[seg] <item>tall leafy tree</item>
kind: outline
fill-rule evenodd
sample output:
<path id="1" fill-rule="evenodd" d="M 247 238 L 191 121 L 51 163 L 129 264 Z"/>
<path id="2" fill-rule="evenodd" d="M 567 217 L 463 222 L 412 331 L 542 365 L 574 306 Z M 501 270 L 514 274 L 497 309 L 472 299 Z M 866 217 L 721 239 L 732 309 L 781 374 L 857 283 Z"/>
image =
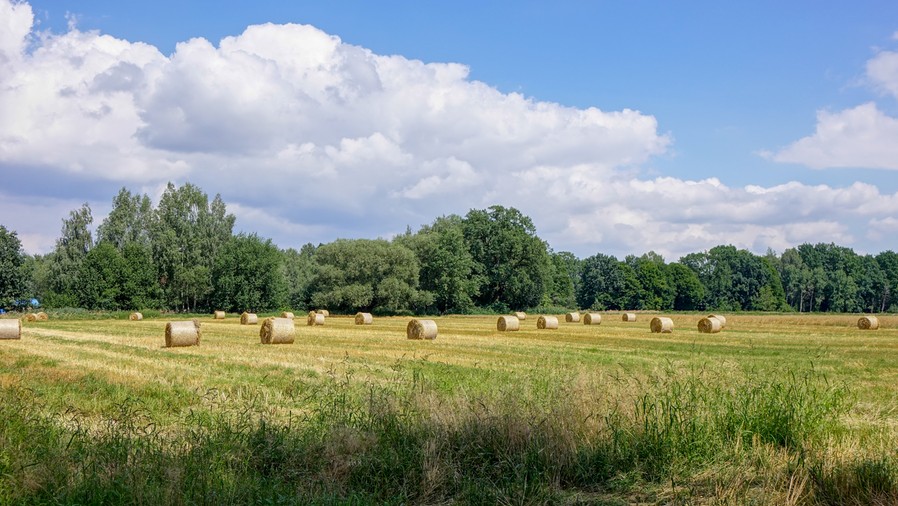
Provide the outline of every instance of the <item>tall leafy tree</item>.
<path id="1" fill-rule="evenodd" d="M 349 313 L 360 311 L 373 311 L 379 313 L 403 313 L 420 310 L 432 304 L 432 295 L 418 290 L 419 276 L 419 267 L 415 253 L 406 247 L 383 240 L 340 240 L 317 247 L 315 258 L 318 265 L 317 275 L 311 286 L 311 303 L 316 306 Z"/>
<path id="2" fill-rule="evenodd" d="M 662 256 L 654 252 L 649 252 L 640 257 L 629 256 L 625 259 L 625 263 L 630 266 L 635 274 L 641 288 L 637 294 L 638 300 L 634 308 L 641 309 L 654 309 L 659 310 L 672 308 L 676 294 L 675 289 L 671 281 Z"/>
<path id="3" fill-rule="evenodd" d="M 235 216 L 227 213 L 225 205 L 219 194 L 210 202 L 207 195 L 194 185 L 187 183 L 179 188 L 169 182 L 153 215 L 151 235 L 153 258 L 159 272 L 161 286 L 170 305 L 177 308 L 194 310 L 209 307 L 208 295 L 212 292 L 212 266 L 219 250 L 231 237 Z"/>
<path id="4" fill-rule="evenodd" d="M 150 230 L 153 211 L 151 201 L 147 195 L 132 195 L 130 191 L 123 187 L 113 200 L 112 208 L 110 212 L 97 229 L 97 242 L 107 241 L 119 250 L 123 250 L 126 244 L 133 243 L 150 246 Z"/>
<path id="5" fill-rule="evenodd" d="M 678 310 L 696 310 L 703 309 L 704 305 L 705 290 L 696 273 L 688 267 L 678 262 L 674 262 L 667 265 L 668 278 L 674 290 L 675 294 L 673 302 L 673 309 Z"/>
<path id="6" fill-rule="evenodd" d="M 880 300 L 879 311 L 883 312 L 888 310 L 893 311 L 898 311 L 898 295 L 898 253 L 888 250 L 879 254 L 875 257 L 885 278 L 883 290 Z"/>
<path id="7" fill-rule="evenodd" d="M 213 289 L 212 296 L 213 305 L 217 308 L 229 311 L 240 311 L 247 310 L 253 312 L 271 310 L 282 306 L 286 298 L 286 286 L 282 270 L 283 258 L 277 247 L 272 244 L 270 239 L 263 240 L 254 234 L 241 234 L 233 237 L 220 248 L 212 270 Z"/>
<path id="8" fill-rule="evenodd" d="M 315 246 L 308 242 L 298 251 L 292 248 L 283 251 L 283 276 L 286 287 L 286 298 L 285 303 L 288 307 L 297 308 L 303 308 L 308 307 L 310 300 L 310 287 L 317 274 L 317 264 L 315 260 Z"/>
<path id="9" fill-rule="evenodd" d="M 463 222 L 459 216 L 454 215 L 438 218 L 432 225 L 423 227 L 417 234 L 400 236 L 395 242 L 406 246 L 415 251 L 420 267 L 420 288 L 431 293 L 433 297 L 433 310 L 440 313 L 470 313 L 474 307 L 474 300 L 480 284 L 480 278 L 476 273 L 476 265 L 465 241 Z"/>
<path id="10" fill-rule="evenodd" d="M 541 302 L 549 283 L 550 263 L 546 243 L 537 237 L 532 220 L 516 209 L 499 206 L 493 206 L 485 210 L 471 210 L 464 218 L 464 236 L 482 281 L 475 301 L 481 306 L 520 309 L 536 306 Z"/>
<path id="11" fill-rule="evenodd" d="M 554 305 L 569 308 L 577 306 L 576 294 L 580 284 L 581 277 L 580 273 L 581 267 L 581 261 L 570 252 L 550 252 L 550 274 L 547 294 L 548 302 Z"/>
<path id="12" fill-rule="evenodd" d="M 600 310 L 609 309 L 636 309 L 639 301 L 639 294 L 642 288 L 632 267 L 611 256 L 602 254 L 597 254 L 583 260 L 581 267 L 581 280 L 577 294 L 577 302 L 580 307 Z"/>
<path id="13" fill-rule="evenodd" d="M 74 291 L 80 306 L 89 309 L 114 310 L 119 309 L 120 298 L 122 294 L 122 276 L 125 271 L 125 265 L 121 255 L 114 245 L 108 242 L 100 242 L 88 252 L 79 267 L 79 272 L 74 285 Z"/>
<path id="14" fill-rule="evenodd" d="M 132 241 L 125 244 L 121 252 L 123 267 L 121 282 L 122 287 L 119 296 L 119 308 L 124 309 L 136 309 L 160 307 L 162 293 L 158 282 L 156 268 L 152 259 L 152 251 L 149 245 L 136 241 Z"/>
<path id="15" fill-rule="evenodd" d="M 81 265 L 93 246 L 93 241 L 90 225 L 94 222 L 89 204 L 84 203 L 81 208 L 71 211 L 68 219 L 64 219 L 60 237 L 56 242 L 56 246 L 52 256 L 50 267 L 50 292 L 47 297 L 48 304 L 52 306 L 72 306 L 77 305 L 78 299 L 76 292 L 77 277 L 81 271 Z"/>
<path id="16" fill-rule="evenodd" d="M 785 298 L 781 280 L 775 268 L 764 259 L 746 250 L 739 250 L 732 245 L 714 247 L 706 253 L 693 253 L 685 256 L 679 261 L 696 272 L 705 289 L 705 301 L 708 309 L 727 310 L 774 309 L 785 306 Z"/>
<path id="17" fill-rule="evenodd" d="M 22 246 L 16 232 L 7 230 L 5 226 L 0 225 L 0 307 L 9 306 L 17 299 L 24 295 L 26 287 L 26 280 L 23 270 L 25 256 L 22 250 Z"/>

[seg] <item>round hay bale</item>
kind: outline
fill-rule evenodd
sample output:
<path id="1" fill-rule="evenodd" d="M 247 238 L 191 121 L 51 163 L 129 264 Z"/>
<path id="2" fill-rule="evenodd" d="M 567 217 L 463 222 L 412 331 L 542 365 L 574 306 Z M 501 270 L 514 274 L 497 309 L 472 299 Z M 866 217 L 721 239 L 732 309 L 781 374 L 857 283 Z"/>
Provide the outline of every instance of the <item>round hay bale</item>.
<path id="1" fill-rule="evenodd" d="M 37 314 L 33 313 L 29 313 L 24 317 L 26 321 L 31 322 L 38 321 L 38 317 Z"/>
<path id="2" fill-rule="evenodd" d="M 700 319 L 698 323 L 698 330 L 703 333 L 717 333 L 721 331 L 723 327 L 722 321 L 715 317 L 711 316 Z"/>
<path id="3" fill-rule="evenodd" d="M 373 315 L 370 313 L 366 313 L 360 312 L 355 315 L 354 321 L 356 325 L 371 325 L 373 322 Z"/>
<path id="4" fill-rule="evenodd" d="M 165 339 L 166 347 L 173 347 L 194 346 L 199 345 L 201 337 L 200 321 L 196 320 L 189 321 L 182 321 L 168 322 L 165 331 Z"/>
<path id="5" fill-rule="evenodd" d="M 622 314 L 622 321 L 625 322 L 635 322 L 636 320 L 636 314 L 634 313 L 626 313 Z"/>
<path id="6" fill-rule="evenodd" d="M 292 344 L 295 339 L 295 331 L 294 320 L 289 318 L 279 318 L 272 317 L 264 319 L 260 329 L 260 338 L 261 344 Z"/>
<path id="7" fill-rule="evenodd" d="M 501 332 L 508 331 L 518 331 L 520 328 L 520 320 L 515 316 L 499 316 L 497 323 L 497 330 Z"/>
<path id="8" fill-rule="evenodd" d="M 877 330 L 879 327 L 879 322 L 877 317 L 872 315 L 860 317 L 857 324 L 859 329 L 864 330 Z"/>
<path id="9" fill-rule="evenodd" d="M 313 311 L 308 313 L 307 324 L 308 326 L 321 325 L 325 325 L 325 315 Z"/>
<path id="10" fill-rule="evenodd" d="M 240 321 L 241 325 L 254 325 L 258 323 L 258 318 L 257 314 L 253 313 L 243 312 L 241 315 Z"/>
<path id="11" fill-rule="evenodd" d="M 516 317 L 520 320 L 526 320 L 526 316 L 527 316 L 525 312 L 515 312 L 514 315 Z"/>
<path id="12" fill-rule="evenodd" d="M 580 322 L 580 314 L 577 312 L 573 312 L 565 314 L 565 322 L 570 323 L 574 322 L 572 323 Z"/>
<path id="13" fill-rule="evenodd" d="M 706 317 L 709 318 L 715 318 L 720 321 L 721 330 L 725 328 L 727 324 L 727 320 L 725 316 L 716 314 L 711 314 Z"/>
<path id="14" fill-rule="evenodd" d="M 292 312 L 285 311 L 281 313 L 281 317 L 284 318 L 294 319 L 295 317 L 294 313 Z"/>
<path id="15" fill-rule="evenodd" d="M 22 325 L 21 320 L 17 319 L 6 319 L 0 320 L 0 339 L 21 339 L 21 331 Z"/>
<path id="16" fill-rule="evenodd" d="M 654 317 L 650 323 L 651 332 L 656 333 L 672 333 L 674 327 L 672 319 L 665 317 Z"/>
<path id="17" fill-rule="evenodd" d="M 329 311 L 325 309 L 319 309 L 315 311 L 317 314 L 321 314 L 328 318 L 329 314 Z"/>
<path id="18" fill-rule="evenodd" d="M 412 319 L 407 326 L 407 339 L 417 339 L 415 340 L 425 339 L 432 340 L 437 338 L 438 330 L 436 322 L 432 320 L 424 320 Z"/>
<path id="19" fill-rule="evenodd" d="M 143 317 L 142 313 L 138 312 L 134 312 L 129 315 L 129 320 L 134 321 L 139 321 L 143 319 Z"/>
<path id="20" fill-rule="evenodd" d="M 599 325 L 602 319 L 602 315 L 598 313 L 586 313 L 583 317 L 583 321 L 584 325 Z"/>
<path id="21" fill-rule="evenodd" d="M 37 320 L 40 321 L 47 321 L 50 319 L 49 318 L 48 314 L 42 311 L 36 314 Z"/>
<path id="22" fill-rule="evenodd" d="M 215 312 L 214 310 L 213 318 L 217 320 L 220 319 L 225 319 L 226 313 L 223 311 L 216 310 Z"/>
<path id="23" fill-rule="evenodd" d="M 543 330 L 546 329 L 558 329 L 559 324 L 558 322 L 558 318 L 554 316 L 540 316 L 537 320 L 537 329 Z"/>

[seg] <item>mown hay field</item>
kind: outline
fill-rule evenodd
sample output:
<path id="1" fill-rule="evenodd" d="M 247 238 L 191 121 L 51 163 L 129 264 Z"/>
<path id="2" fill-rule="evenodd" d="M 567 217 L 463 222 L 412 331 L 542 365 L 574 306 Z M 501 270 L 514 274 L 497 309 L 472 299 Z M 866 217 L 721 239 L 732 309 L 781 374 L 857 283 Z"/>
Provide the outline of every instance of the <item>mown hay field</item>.
<path id="1" fill-rule="evenodd" d="M 651 334 L 648 323 L 655 314 L 639 313 L 636 322 L 623 322 L 619 313 L 604 313 L 600 326 L 560 321 L 558 330 L 537 330 L 535 313 L 514 332 L 498 332 L 496 316 L 435 317 L 439 336 L 433 341 L 406 339 L 407 318 L 374 318 L 372 325 L 355 325 L 354 316 L 327 316 L 325 326 L 296 325 L 293 344 L 261 345 L 258 326 L 240 325 L 239 317 L 203 318 L 200 346 L 164 348 L 166 319 L 118 320 L 51 320 L 24 323 L 21 340 L 0 341 L 0 445 L 0 503 L 88 502 L 363 503 L 524 503 L 891 504 L 898 498 L 898 316 L 881 316 L 879 331 L 858 331 L 857 315 L 727 314 L 727 328 L 718 334 L 699 333 L 697 323 L 706 314 L 674 314 L 671 334 Z"/>

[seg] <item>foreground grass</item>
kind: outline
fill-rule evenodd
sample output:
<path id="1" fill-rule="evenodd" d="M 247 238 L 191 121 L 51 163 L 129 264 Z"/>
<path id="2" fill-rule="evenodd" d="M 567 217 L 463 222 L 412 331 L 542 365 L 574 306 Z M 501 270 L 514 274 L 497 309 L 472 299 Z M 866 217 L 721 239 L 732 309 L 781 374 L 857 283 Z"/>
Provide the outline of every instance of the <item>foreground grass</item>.
<path id="1" fill-rule="evenodd" d="M 0 503 L 169 503 L 529 503 L 890 504 L 898 502 L 898 457 L 895 453 L 897 322 L 884 317 L 881 331 L 859 333 L 852 317 L 735 315 L 724 334 L 702 335 L 694 330 L 695 315 L 677 315 L 674 335 L 649 335 L 646 321 L 626 325 L 609 315 L 600 327 L 567 324 L 557 331 L 538 331 L 529 319 L 520 333 L 495 333 L 495 317 L 439 318 L 440 336 L 434 343 L 404 340 L 405 319 L 378 319 L 372 327 L 357 328 L 346 318 L 329 318 L 326 327 L 297 328 L 297 343 L 291 346 L 258 345 L 258 327 L 242 327 L 233 320 L 205 320 L 200 348 L 162 349 L 162 321 L 60 321 L 28 324 L 22 341 L 0 343 Z"/>

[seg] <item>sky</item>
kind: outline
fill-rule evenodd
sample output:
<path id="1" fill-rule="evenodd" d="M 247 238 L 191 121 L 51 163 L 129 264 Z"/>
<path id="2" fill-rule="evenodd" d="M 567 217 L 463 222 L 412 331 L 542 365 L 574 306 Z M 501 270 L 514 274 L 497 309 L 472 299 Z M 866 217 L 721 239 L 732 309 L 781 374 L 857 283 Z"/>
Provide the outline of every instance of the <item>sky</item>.
<path id="1" fill-rule="evenodd" d="M 167 183 L 194 183 L 210 195 L 220 194 L 236 217 L 236 231 L 260 234 L 284 248 L 345 238 L 388 238 L 446 215 L 497 205 L 517 208 L 532 219 L 539 235 L 556 251 L 569 251 L 582 258 L 599 252 L 621 257 L 655 250 L 669 260 L 726 243 L 761 254 L 806 243 L 833 242 L 869 254 L 898 247 L 898 1 L 691 2 L 598 0 L 411 2 L 407 1 L 257 2 L 220 1 L 0 0 L 0 224 L 17 232 L 27 253 L 51 252 L 67 213 L 89 202 L 98 226 L 120 187 L 158 199 Z"/>

